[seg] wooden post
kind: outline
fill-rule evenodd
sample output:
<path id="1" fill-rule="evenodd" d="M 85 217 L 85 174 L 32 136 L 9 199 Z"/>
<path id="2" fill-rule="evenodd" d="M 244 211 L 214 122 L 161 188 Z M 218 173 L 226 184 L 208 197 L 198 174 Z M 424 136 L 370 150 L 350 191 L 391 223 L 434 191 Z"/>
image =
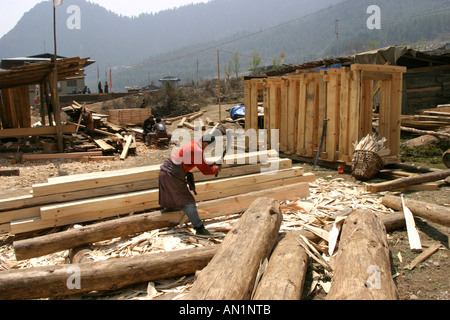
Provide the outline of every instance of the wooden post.
<path id="1" fill-rule="evenodd" d="M 300 234 L 299 232 L 289 232 L 277 245 L 271 256 L 267 267 L 258 285 L 252 300 L 301 300 L 308 264 L 308 255 L 298 241 Z"/>
<path id="2" fill-rule="evenodd" d="M 374 213 L 361 210 L 353 213 L 347 217 L 342 228 L 341 238 L 335 263 L 334 274 L 330 290 L 326 298 L 328 300 L 398 300 L 399 297 L 397 289 L 392 277 L 389 250 L 389 245 L 387 239 L 386 230 L 382 222 Z"/>
<path id="3" fill-rule="evenodd" d="M 53 16 L 54 38 L 54 68 L 52 77 L 52 81 L 53 85 L 52 88 L 53 110 L 55 116 L 55 120 L 57 129 L 57 134 L 58 150 L 61 154 L 64 150 L 63 141 L 62 125 L 61 120 L 61 112 L 59 100 L 58 85 L 57 57 L 57 51 L 56 28 L 56 7 L 57 6 L 53 5 Z"/>
<path id="4" fill-rule="evenodd" d="M 282 219 L 281 210 L 277 201 L 267 198 L 258 198 L 250 207 L 239 220 L 225 238 L 214 257 L 205 269 L 200 272 L 189 293 L 185 296 L 185 300 L 249 300 L 253 291 L 258 270 L 263 262 L 269 255 L 277 239 Z"/>
<path id="5" fill-rule="evenodd" d="M 218 72 L 218 96 L 219 102 L 218 100 L 219 106 L 219 123 L 220 123 L 222 119 L 221 112 L 221 87 L 220 70 L 220 52 L 221 51 L 217 50 L 217 54 Z"/>
<path id="6" fill-rule="evenodd" d="M 206 246 L 208 247 L 181 250 L 159 253 L 153 253 L 125 258 L 121 258 L 97 262 L 40 267 L 12 270 L 0 273 L 0 300 L 23 300 L 72 295 L 89 292 L 94 290 L 99 291 L 115 290 L 129 285 L 192 274 L 205 267 L 212 258 L 217 250 L 217 246 Z"/>

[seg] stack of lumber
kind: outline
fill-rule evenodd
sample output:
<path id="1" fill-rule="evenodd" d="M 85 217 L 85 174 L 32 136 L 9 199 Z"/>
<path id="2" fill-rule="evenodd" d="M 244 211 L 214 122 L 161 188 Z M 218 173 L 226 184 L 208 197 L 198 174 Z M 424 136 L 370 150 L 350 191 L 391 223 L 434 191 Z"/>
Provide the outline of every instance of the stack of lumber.
<path id="1" fill-rule="evenodd" d="M 435 131 L 439 129 L 445 128 L 450 126 L 450 106 L 446 105 L 443 105 L 436 108 L 422 110 L 421 114 L 415 115 L 402 115 L 402 119 L 401 123 L 402 127 L 402 130 L 414 132 L 414 129 L 417 130 L 416 133 L 422 133 L 419 131 Z"/>
<path id="2" fill-rule="evenodd" d="M 144 121 L 151 115 L 151 108 L 136 108 L 132 109 L 114 109 L 108 110 L 108 117 L 109 115 L 108 121 L 114 124 L 121 125 L 143 125 Z"/>
<path id="3" fill-rule="evenodd" d="M 52 178 L 46 183 L 34 185 L 32 189 L 32 194 L 0 200 L 0 231 L 16 234 L 77 223 L 99 220 L 158 208 L 158 179 L 160 165 L 110 172 L 104 172 Z M 225 156 L 225 164 L 221 173 L 217 179 L 196 173 L 197 201 L 203 201 L 222 198 L 294 184 L 314 181 L 315 175 L 306 173 L 301 167 L 293 167 L 290 159 L 281 159 L 269 151 L 263 153 L 259 152 Z M 249 164 L 249 160 L 255 157 L 260 161 L 256 164 Z M 271 174 L 261 174 L 263 169 L 272 170 Z M 263 157 L 267 159 L 269 153 L 268 162 L 262 163 Z"/>

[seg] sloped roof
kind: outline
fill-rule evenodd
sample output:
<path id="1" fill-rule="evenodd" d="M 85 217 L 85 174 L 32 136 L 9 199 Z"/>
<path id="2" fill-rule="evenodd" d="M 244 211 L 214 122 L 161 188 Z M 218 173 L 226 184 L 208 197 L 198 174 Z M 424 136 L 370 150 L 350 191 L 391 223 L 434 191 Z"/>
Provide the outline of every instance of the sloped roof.
<path id="1" fill-rule="evenodd" d="M 47 78 L 54 69 L 54 62 L 49 59 L 49 61 L 32 63 L 24 65 L 19 67 L 15 67 L 10 70 L 0 71 L 0 89 L 28 85 L 40 84 Z M 80 59 L 76 57 L 74 58 L 66 58 L 57 60 L 58 81 L 65 81 L 82 78 L 85 76 L 84 72 L 84 68 L 91 63 L 88 63 L 89 58 Z"/>

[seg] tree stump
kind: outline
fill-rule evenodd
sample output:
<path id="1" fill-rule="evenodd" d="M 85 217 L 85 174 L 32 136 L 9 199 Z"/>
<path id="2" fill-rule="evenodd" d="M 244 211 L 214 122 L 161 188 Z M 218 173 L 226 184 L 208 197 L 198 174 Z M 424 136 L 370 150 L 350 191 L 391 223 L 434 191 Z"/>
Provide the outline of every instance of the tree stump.
<path id="1" fill-rule="evenodd" d="M 355 212 L 348 216 L 343 226 L 339 248 L 335 262 L 334 274 L 330 290 L 326 298 L 328 300 L 399 300 L 398 291 L 391 274 L 391 270 L 389 246 L 387 239 L 386 230 L 382 222 L 374 213 L 362 210 Z"/>
<path id="2" fill-rule="evenodd" d="M 301 233 L 293 231 L 288 233 L 277 245 L 269 260 L 268 266 L 261 279 L 253 296 L 253 300 L 300 300 L 302 296 L 304 284 L 306 276 L 308 261 L 308 255 L 298 241 Z"/>
<path id="3" fill-rule="evenodd" d="M 269 198 L 260 198 L 255 200 L 227 235 L 211 262 L 200 272 L 189 293 L 185 296 L 185 300 L 249 300 L 253 291 L 258 270 L 266 258 L 268 258 L 276 242 L 282 220 L 281 210 L 277 201 Z"/>

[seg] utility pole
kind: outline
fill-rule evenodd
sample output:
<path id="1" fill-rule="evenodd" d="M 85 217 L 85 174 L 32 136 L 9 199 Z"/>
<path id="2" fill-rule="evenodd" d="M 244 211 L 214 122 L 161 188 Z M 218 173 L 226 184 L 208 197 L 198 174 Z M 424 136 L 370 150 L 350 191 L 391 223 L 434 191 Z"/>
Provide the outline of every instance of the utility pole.
<path id="1" fill-rule="evenodd" d="M 217 50 L 217 54 L 218 72 L 218 87 L 219 109 L 219 123 L 221 120 L 221 88 L 220 71 L 220 60 L 219 55 L 220 57 L 219 50 Z"/>
<path id="2" fill-rule="evenodd" d="M 339 57 L 339 20 L 336 19 L 335 22 L 335 30 L 336 38 L 337 44 L 336 42 L 337 50 L 336 57 Z"/>
<path id="3" fill-rule="evenodd" d="M 53 3 L 53 21 L 54 43 L 54 63 L 53 85 L 52 95 L 53 105 L 53 110 L 55 118 L 57 131 L 58 150 L 61 154 L 64 150 L 62 128 L 61 119 L 59 98 L 58 87 L 58 82 L 57 59 L 57 50 L 56 27 L 56 6 L 62 5 L 62 1 L 54 0 Z"/>

